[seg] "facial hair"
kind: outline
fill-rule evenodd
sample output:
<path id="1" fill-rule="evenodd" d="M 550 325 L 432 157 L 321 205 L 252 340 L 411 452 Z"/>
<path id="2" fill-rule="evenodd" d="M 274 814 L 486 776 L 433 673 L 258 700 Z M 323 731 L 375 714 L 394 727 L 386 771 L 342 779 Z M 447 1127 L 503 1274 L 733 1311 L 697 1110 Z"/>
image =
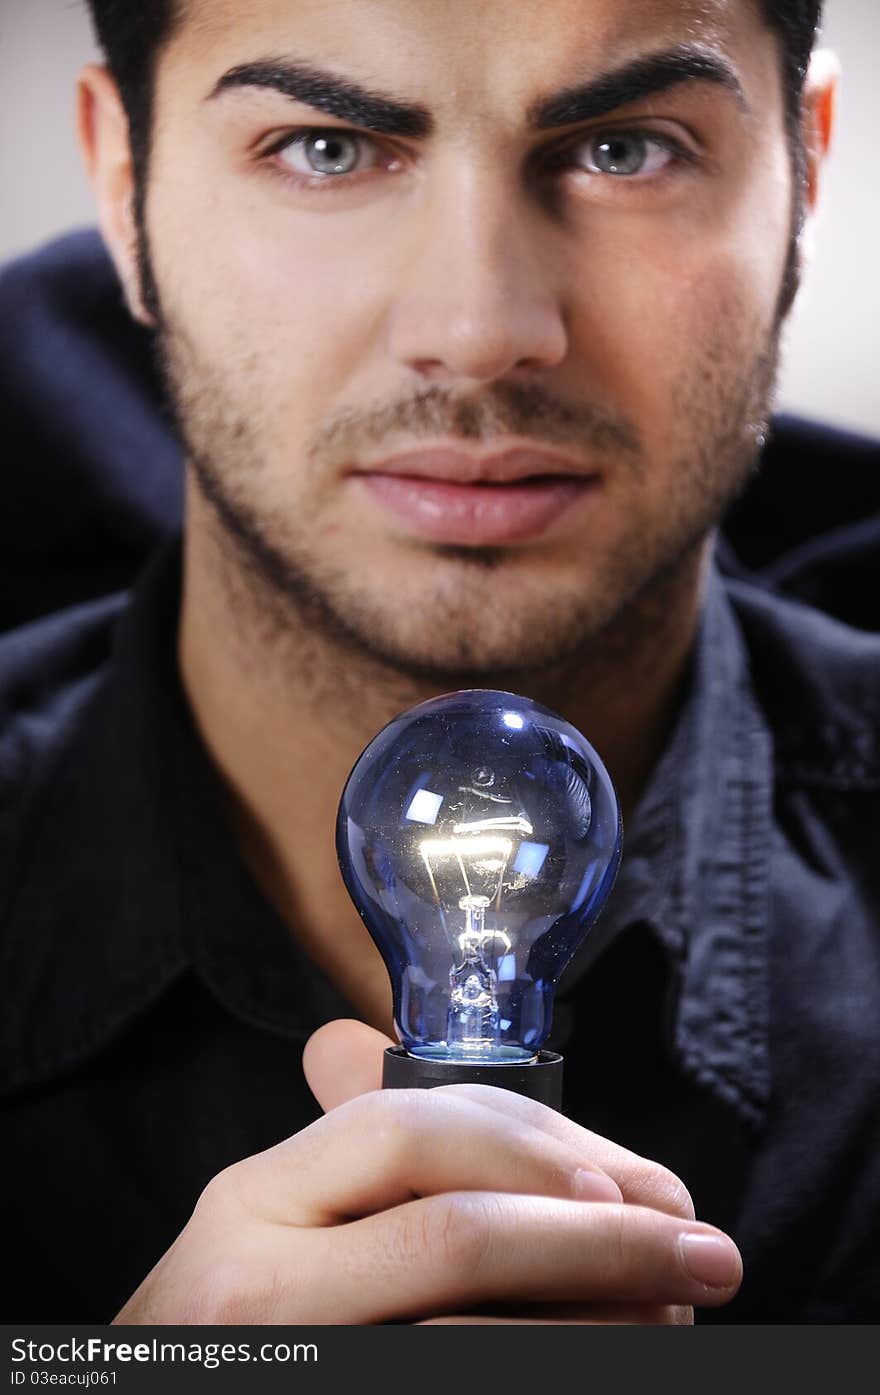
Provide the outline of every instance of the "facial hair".
<path id="1" fill-rule="evenodd" d="M 288 504 L 262 505 L 253 485 L 268 468 L 260 415 L 218 364 L 205 361 L 183 329 L 167 315 L 158 334 L 163 373 L 187 455 L 201 493 L 212 508 L 226 575 L 238 580 L 238 597 L 266 638 L 281 642 L 305 634 L 336 652 L 442 688 L 469 684 L 510 686 L 517 677 L 588 661 L 606 635 L 624 625 L 639 607 L 655 612 L 661 589 L 696 552 L 753 473 L 767 426 L 778 362 L 779 330 L 776 326 L 743 370 L 740 344 L 727 342 L 723 333 L 701 359 L 699 375 L 679 382 L 673 393 L 676 418 L 690 423 L 688 452 L 676 461 L 661 517 L 623 536 L 591 585 L 561 594 L 535 590 L 509 549 L 412 543 L 413 553 L 430 554 L 437 564 L 415 592 L 405 596 L 324 560 L 306 512 L 297 520 Z M 503 433 L 581 448 L 588 459 L 599 454 L 636 480 L 653 468 L 634 423 L 591 404 L 562 402 L 541 386 L 499 382 L 467 399 L 436 386 L 395 402 L 341 411 L 322 424 L 307 446 L 304 468 L 313 479 L 325 478 L 339 459 L 403 432 L 409 442 L 433 435 L 481 441 Z"/>

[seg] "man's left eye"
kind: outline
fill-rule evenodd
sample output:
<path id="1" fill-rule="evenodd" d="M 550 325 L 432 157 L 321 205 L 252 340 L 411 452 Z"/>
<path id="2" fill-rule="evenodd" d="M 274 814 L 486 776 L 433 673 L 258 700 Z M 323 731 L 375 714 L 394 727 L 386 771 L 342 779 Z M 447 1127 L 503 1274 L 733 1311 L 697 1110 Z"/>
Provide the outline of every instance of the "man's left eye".
<path id="1" fill-rule="evenodd" d="M 593 173 L 622 177 L 656 174 L 675 159 L 675 151 L 663 140 L 646 134 L 624 132 L 619 134 L 604 134 L 591 137 L 571 147 L 569 153 L 572 163 Z"/>

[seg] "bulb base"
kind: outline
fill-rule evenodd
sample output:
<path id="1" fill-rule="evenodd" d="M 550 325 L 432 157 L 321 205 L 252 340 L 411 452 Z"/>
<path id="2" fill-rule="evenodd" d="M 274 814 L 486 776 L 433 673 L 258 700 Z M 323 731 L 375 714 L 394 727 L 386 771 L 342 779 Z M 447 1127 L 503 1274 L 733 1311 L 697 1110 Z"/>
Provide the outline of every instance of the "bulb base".
<path id="1" fill-rule="evenodd" d="M 486 1084 L 508 1089 L 544 1104 L 560 1112 L 562 1107 L 563 1056 L 547 1051 L 539 1052 L 536 1060 L 522 1064 L 480 1065 L 416 1057 L 400 1046 L 385 1049 L 382 1088 L 427 1088 L 456 1083 L 473 1083 Z"/>

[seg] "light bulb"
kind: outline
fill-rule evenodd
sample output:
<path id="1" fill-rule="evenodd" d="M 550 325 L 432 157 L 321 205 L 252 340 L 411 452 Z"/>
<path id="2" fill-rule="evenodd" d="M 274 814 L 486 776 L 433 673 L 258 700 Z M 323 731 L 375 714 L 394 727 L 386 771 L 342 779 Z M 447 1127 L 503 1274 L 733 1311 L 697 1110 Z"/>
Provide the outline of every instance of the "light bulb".
<path id="1" fill-rule="evenodd" d="M 433 1084 L 456 1080 L 488 1080 L 558 1104 L 561 1094 L 561 1058 L 542 1049 L 552 1023 L 553 997 L 558 979 L 602 908 L 616 876 L 621 844 L 620 810 L 611 778 L 591 744 L 565 719 L 523 697 L 494 690 L 468 690 L 429 700 L 397 716 L 370 742 L 354 766 L 341 797 L 337 825 L 337 850 L 344 882 L 388 969 L 393 991 L 394 1022 L 402 1045 L 386 1053 L 385 1084 Z"/>

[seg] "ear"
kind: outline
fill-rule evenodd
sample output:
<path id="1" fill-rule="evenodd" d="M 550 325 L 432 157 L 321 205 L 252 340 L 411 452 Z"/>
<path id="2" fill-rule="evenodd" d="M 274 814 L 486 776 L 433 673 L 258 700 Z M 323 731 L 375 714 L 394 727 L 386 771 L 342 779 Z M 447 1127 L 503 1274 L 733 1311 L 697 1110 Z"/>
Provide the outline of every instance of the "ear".
<path id="1" fill-rule="evenodd" d="M 812 56 L 805 83 L 803 99 L 802 136 L 806 159 L 806 240 L 809 245 L 807 250 L 811 253 L 812 223 L 819 207 L 821 180 L 835 130 L 837 96 L 841 70 L 839 61 L 834 53 L 826 49 L 817 49 Z"/>
<path id="2" fill-rule="evenodd" d="M 797 267 L 785 310 L 786 315 L 798 292 L 804 274 L 814 259 L 816 217 L 819 209 L 821 182 L 835 129 L 836 107 L 840 65 L 836 55 L 829 50 L 819 48 L 813 52 L 804 86 L 802 105 L 801 136 L 805 155 L 803 221 L 798 233 L 797 246 Z"/>
<path id="3" fill-rule="evenodd" d="M 105 243 L 114 261 L 131 313 L 136 320 L 149 327 L 155 327 L 155 320 L 143 304 L 139 272 L 137 224 L 135 214 L 135 182 L 127 116 L 116 84 L 108 70 L 98 65 L 89 65 L 80 73 L 77 88 L 77 121 L 79 145 L 86 169 L 96 195 L 100 225 Z"/>

